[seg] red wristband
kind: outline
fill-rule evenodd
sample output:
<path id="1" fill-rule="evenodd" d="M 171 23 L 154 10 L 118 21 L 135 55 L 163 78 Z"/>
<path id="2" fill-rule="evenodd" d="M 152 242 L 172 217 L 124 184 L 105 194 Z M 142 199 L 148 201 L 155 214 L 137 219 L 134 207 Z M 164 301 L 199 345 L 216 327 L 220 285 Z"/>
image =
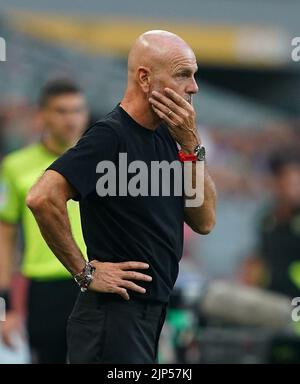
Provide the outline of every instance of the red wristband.
<path id="1" fill-rule="evenodd" d="M 191 161 L 197 161 L 197 156 L 194 154 L 185 154 L 181 149 L 178 153 L 179 160 L 182 162 Z"/>

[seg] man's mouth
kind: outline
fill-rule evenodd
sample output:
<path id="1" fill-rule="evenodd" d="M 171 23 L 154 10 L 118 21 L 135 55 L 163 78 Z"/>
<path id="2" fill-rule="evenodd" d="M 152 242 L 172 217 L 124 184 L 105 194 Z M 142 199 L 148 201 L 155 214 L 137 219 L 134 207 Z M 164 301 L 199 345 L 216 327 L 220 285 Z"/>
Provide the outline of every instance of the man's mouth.
<path id="1" fill-rule="evenodd" d="M 184 98 L 188 103 L 192 104 L 192 97 L 188 95 L 189 96 L 184 97 Z"/>

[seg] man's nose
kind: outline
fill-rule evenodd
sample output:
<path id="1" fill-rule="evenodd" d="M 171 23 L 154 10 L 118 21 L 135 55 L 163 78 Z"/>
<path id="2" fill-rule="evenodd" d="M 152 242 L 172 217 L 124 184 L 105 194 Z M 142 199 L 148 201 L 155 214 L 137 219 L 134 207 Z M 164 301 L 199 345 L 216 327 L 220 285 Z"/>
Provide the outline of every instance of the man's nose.
<path id="1" fill-rule="evenodd" d="M 188 93 L 193 94 L 194 94 L 198 93 L 199 89 L 199 88 L 195 79 L 193 78 L 190 83 L 188 87 Z"/>

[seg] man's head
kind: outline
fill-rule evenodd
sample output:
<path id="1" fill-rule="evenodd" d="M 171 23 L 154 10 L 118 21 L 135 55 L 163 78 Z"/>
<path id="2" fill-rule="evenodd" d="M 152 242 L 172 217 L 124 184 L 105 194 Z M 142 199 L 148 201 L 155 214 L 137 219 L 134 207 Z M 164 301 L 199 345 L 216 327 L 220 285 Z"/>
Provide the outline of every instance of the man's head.
<path id="1" fill-rule="evenodd" d="M 168 87 L 172 89 L 189 102 L 192 103 L 192 95 L 198 92 L 198 88 L 195 80 L 194 75 L 197 70 L 197 64 L 195 56 L 192 50 L 185 41 L 176 35 L 167 31 L 153 30 L 144 33 L 136 40 L 130 51 L 128 59 L 128 89 L 134 91 L 147 102 L 150 96 L 152 91 L 158 91 L 164 94 L 164 88 Z"/>
<path id="2" fill-rule="evenodd" d="M 42 123 L 45 129 L 45 133 L 50 136 L 60 147 L 67 147 L 73 145 L 78 139 L 86 127 L 88 120 L 88 114 L 85 99 L 80 89 L 73 81 L 66 79 L 57 79 L 46 84 L 42 89 L 39 100 L 40 114 L 42 119 Z"/>
<path id="3" fill-rule="evenodd" d="M 300 206 L 300 157 L 297 148 L 287 148 L 283 151 L 277 152 L 272 155 L 270 159 L 270 167 L 273 175 L 273 179 L 274 191 L 276 196 L 279 201 L 285 204 L 292 206 Z"/>

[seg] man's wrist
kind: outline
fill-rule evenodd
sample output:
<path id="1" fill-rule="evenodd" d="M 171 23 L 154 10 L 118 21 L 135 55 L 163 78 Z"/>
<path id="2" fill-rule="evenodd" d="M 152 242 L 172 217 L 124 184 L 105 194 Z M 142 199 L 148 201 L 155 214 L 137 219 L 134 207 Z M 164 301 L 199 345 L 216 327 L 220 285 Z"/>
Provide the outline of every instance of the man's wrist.
<path id="1" fill-rule="evenodd" d="M 194 154 L 194 151 L 196 147 L 198 144 L 199 143 L 194 143 L 196 144 L 186 146 L 185 144 L 185 146 L 181 146 L 181 148 L 182 152 L 188 155 L 190 155 Z"/>
<path id="2" fill-rule="evenodd" d="M 93 266 L 88 262 L 87 261 L 84 267 L 81 272 L 78 273 L 73 276 L 74 279 L 79 286 L 82 292 L 85 292 L 89 287 L 93 279 L 93 274 L 96 268 Z"/>
<path id="3" fill-rule="evenodd" d="M 81 273 L 84 269 L 86 265 L 87 261 L 82 257 L 82 261 L 81 259 L 80 264 L 78 263 L 77 262 L 75 267 L 74 265 L 70 270 L 70 274 L 71 273 L 73 277 Z"/>
<path id="4" fill-rule="evenodd" d="M 201 143 L 200 139 L 197 138 L 197 141 L 196 138 L 194 140 L 188 141 L 185 142 L 180 145 L 181 146 L 181 150 L 186 154 L 194 154 L 195 149 L 199 144 L 201 147 Z"/>
<path id="5" fill-rule="evenodd" d="M 185 152 L 181 149 L 178 153 L 179 160 L 182 162 L 186 162 L 186 161 L 190 162 L 190 161 L 194 162 L 201 161 L 205 161 L 206 157 L 206 151 L 204 146 L 196 145 L 193 152 L 191 153 L 189 152 Z"/>

